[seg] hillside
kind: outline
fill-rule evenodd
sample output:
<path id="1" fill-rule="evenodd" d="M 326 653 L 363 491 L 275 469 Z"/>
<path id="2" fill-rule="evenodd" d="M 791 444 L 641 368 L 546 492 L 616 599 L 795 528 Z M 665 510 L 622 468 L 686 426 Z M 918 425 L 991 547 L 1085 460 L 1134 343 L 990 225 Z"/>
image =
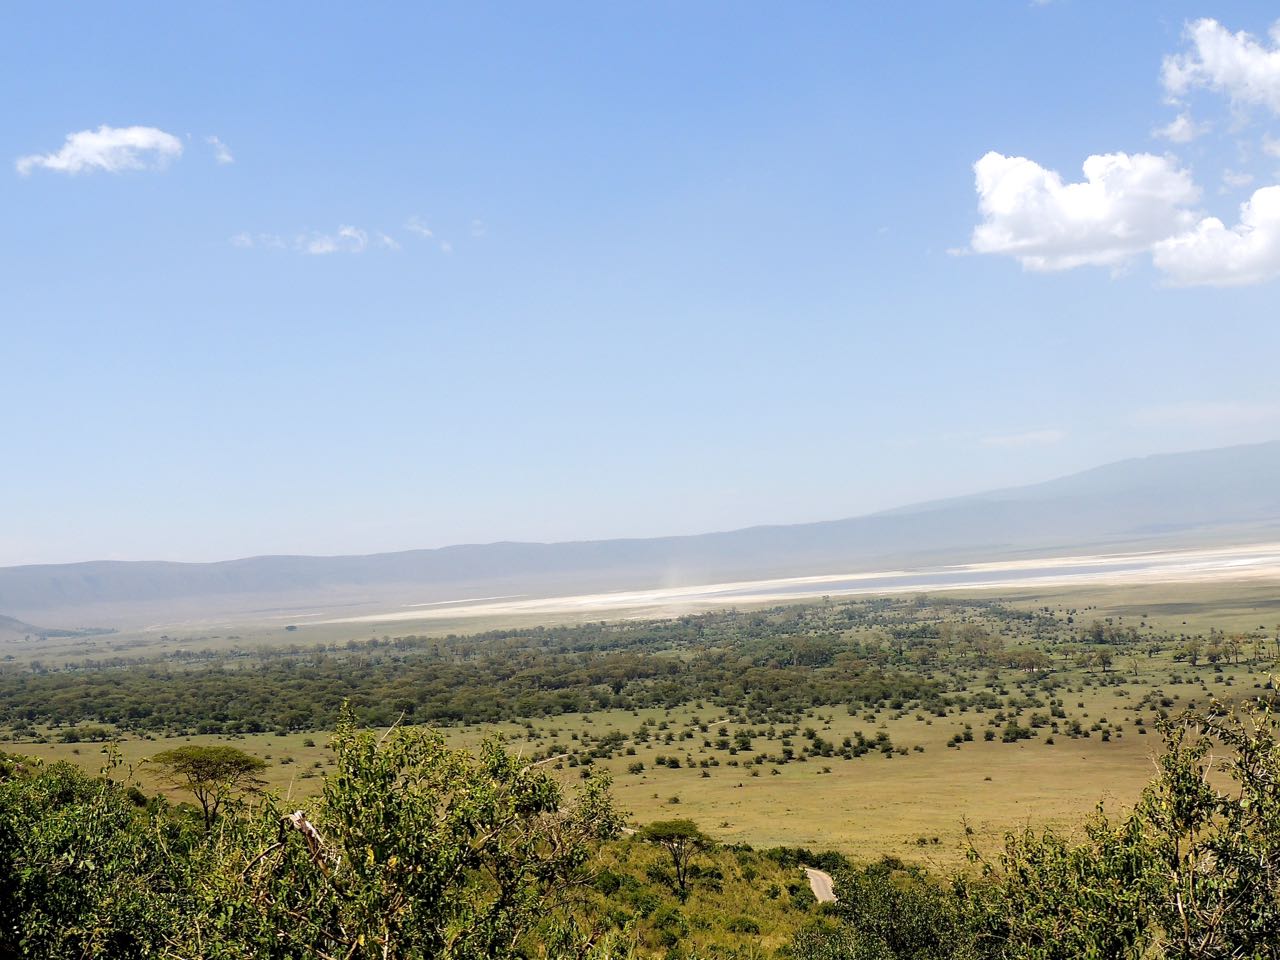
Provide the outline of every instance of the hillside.
<path id="1" fill-rule="evenodd" d="M 576 591 L 670 586 L 724 580 L 857 571 L 899 565 L 976 561 L 1123 545 L 1181 546 L 1199 543 L 1260 540 L 1280 533 L 1280 442 L 1125 460 L 1044 483 L 919 504 L 868 516 L 818 523 L 758 527 L 692 536 L 560 543 L 494 543 L 361 556 L 267 556 L 213 563 L 127 562 L 112 561 L 0 568 L 0 610 L 24 618 L 56 613 L 58 620 L 119 605 L 180 605 L 185 609 L 252 610 L 259 606 L 337 605 L 376 598 L 420 601 L 512 594 L 556 595 Z"/>
<path id="2" fill-rule="evenodd" d="M 0 641 L 58 638 L 67 638 L 108 633 L 112 631 L 105 629 L 92 628 L 76 629 L 60 629 L 37 626 L 9 616 L 0 615 Z"/>

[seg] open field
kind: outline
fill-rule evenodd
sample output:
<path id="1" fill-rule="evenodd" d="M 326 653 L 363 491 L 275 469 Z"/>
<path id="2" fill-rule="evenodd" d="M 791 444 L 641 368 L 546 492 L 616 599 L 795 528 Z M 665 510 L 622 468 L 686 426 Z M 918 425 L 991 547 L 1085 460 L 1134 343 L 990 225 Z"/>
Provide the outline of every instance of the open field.
<path id="1" fill-rule="evenodd" d="M 324 730 L 338 697 L 351 697 L 376 727 L 408 709 L 460 746 L 499 734 L 518 752 L 550 762 L 567 779 L 591 765 L 611 771 L 617 800 L 636 822 L 686 816 L 723 841 L 836 849 L 862 859 L 891 854 L 952 865 L 961 860 L 968 830 L 987 848 L 1023 825 L 1074 827 L 1102 801 L 1114 810 L 1132 802 L 1152 775 L 1159 715 L 1256 693 L 1280 666 L 1280 587 L 1274 575 L 1275 547 L 1244 547 L 1134 559 L 1077 558 L 1053 575 L 1033 563 L 996 565 L 1014 581 L 945 583 L 927 597 L 907 588 L 890 596 L 796 600 L 788 591 L 836 588 L 829 579 L 652 596 L 551 603 L 533 609 L 512 598 L 482 599 L 460 612 L 443 605 L 415 609 L 415 620 L 339 621 L 255 634 L 251 625 L 226 634 L 53 640 L 38 664 L 16 655 L 4 669 L 20 694 L 31 684 L 56 684 L 55 700 L 35 697 L 6 749 L 99 769 L 101 744 L 67 741 L 66 722 L 99 723 L 91 680 L 108 675 L 138 685 L 139 697 L 165 686 L 168 721 L 106 723 L 119 737 L 120 775 L 179 799 L 143 760 L 179 742 L 231 742 L 267 760 L 266 789 L 303 804 L 320 790 L 330 759 Z M 241 732 L 202 733 L 200 698 L 223 703 L 214 726 Z M 225 709 L 250 694 L 262 701 L 233 722 Z M 685 605 L 731 603 L 732 611 L 691 614 Z M 35 715 L 55 701 L 64 714 L 53 724 Z M 318 713 L 310 685 L 319 683 L 329 705 Z M 196 679 L 219 685 L 183 693 Z M 650 622 L 654 610 L 680 617 Z"/>
<path id="2" fill-rule="evenodd" d="M 1269 627 L 1262 651 L 1246 649 L 1190 667 L 1175 636 L 1188 636 L 1220 624 L 1261 637 L 1275 605 L 1268 586 L 1250 584 L 1202 584 L 1179 590 L 1176 600 L 1157 588 L 1107 588 L 1054 594 L 1063 614 L 1074 609 L 1081 621 L 1106 618 L 1130 631 L 1108 664 L 1080 665 L 1081 644 L 1055 651 L 1053 668 L 1040 675 L 1002 665 L 956 665 L 951 688 L 963 693 L 951 707 L 900 697 L 861 707 L 827 703 L 771 721 L 704 699 L 671 706 L 574 712 L 495 723 L 454 724 L 441 728 L 452 744 L 470 746 L 487 736 L 503 736 L 514 751 L 551 761 L 565 778 L 575 778 L 589 763 L 612 772 L 618 801 L 637 823 L 672 816 L 688 817 L 723 841 L 835 849 L 862 859 L 890 854 L 952 866 L 962 860 L 967 829 L 989 850 L 1004 832 L 1028 825 L 1072 828 L 1102 802 L 1114 811 L 1132 802 L 1153 773 L 1153 756 L 1161 742 L 1153 726 L 1161 713 L 1248 695 L 1268 683 L 1276 650 Z M 266 789 L 302 804 L 319 791 L 329 758 L 324 731 L 146 738 L 127 734 L 119 742 L 122 774 L 133 778 L 149 791 L 164 788 L 144 758 L 180 742 L 231 742 L 267 760 Z M 22 741 L 7 748 L 97 770 L 103 761 L 100 744 Z M 1006 608 L 1045 609 L 1045 593 L 1012 598 Z M 839 747 L 851 741 L 871 744 L 862 754 L 844 758 Z M 1004 742 L 1008 724 L 1024 725 L 1025 738 Z M 1009 645 L 1034 644 L 1011 623 Z M 936 662 L 917 669 L 935 679 L 949 672 Z M 1058 640 L 1040 643 L 1047 650 L 1067 646 Z"/>
<path id="3" fill-rule="evenodd" d="M 729 768 L 727 752 L 694 748 L 689 756 L 716 758 L 720 764 L 704 779 L 699 768 L 672 769 L 652 766 L 665 747 L 647 743 L 634 756 L 599 762 L 615 776 L 614 795 L 636 823 L 675 816 L 689 817 L 721 841 L 836 849 L 862 860 L 886 854 L 953 865 L 962 860 L 966 823 L 987 845 L 1022 825 L 1071 827 L 1103 801 L 1113 810 L 1132 802 L 1151 776 L 1159 737 L 1131 735 L 1105 744 L 1096 737 L 1085 740 L 969 743 L 960 749 L 946 749 L 946 742 L 962 725 L 891 720 L 873 729 L 887 729 L 894 740 L 925 746 L 925 752 L 887 758 L 877 752 L 851 761 L 810 761 L 778 767 Z M 263 776 L 270 791 L 304 804 L 320 790 L 329 755 L 323 734 L 262 735 L 229 738 L 206 736 L 154 740 L 125 739 L 118 745 L 124 765 L 114 775 L 128 776 L 149 792 L 162 790 L 175 800 L 184 795 L 162 783 L 143 759 L 183 742 L 229 742 L 271 762 Z M 100 744 L 14 744 L 9 749 L 53 760 L 70 760 L 88 771 L 98 771 L 105 759 Z M 635 718 L 604 714 L 558 718 L 555 728 L 561 741 L 582 730 L 629 729 Z M 867 724 L 825 713 L 809 718 L 827 738 Z M 491 728 L 449 733 L 451 744 L 474 743 Z M 680 726 L 690 719 L 687 711 L 673 711 L 669 722 Z M 627 774 L 627 767 L 638 760 L 647 764 L 643 774 Z M 782 742 L 760 738 L 757 745 L 766 752 Z M 566 768 L 565 779 L 575 779 L 577 770 Z M 1092 698 L 1099 710 L 1107 698 Z"/>

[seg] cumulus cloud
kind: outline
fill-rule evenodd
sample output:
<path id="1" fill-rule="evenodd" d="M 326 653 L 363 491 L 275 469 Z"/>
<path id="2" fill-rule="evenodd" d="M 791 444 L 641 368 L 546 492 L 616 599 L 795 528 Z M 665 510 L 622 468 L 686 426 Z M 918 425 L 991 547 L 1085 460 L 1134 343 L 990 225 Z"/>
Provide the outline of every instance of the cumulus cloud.
<path id="1" fill-rule="evenodd" d="M 1244 30 L 1233 34 L 1214 19 L 1204 18 L 1188 24 L 1184 35 L 1190 49 L 1165 58 L 1162 70 L 1162 82 L 1169 97 L 1178 98 L 1199 87 L 1227 95 L 1234 104 L 1242 106 L 1262 106 L 1280 114 L 1280 23 L 1272 27 L 1269 46 Z"/>
<path id="2" fill-rule="evenodd" d="M 1210 125 L 1195 122 L 1188 113 L 1183 112 L 1168 124 L 1153 131 L 1153 135 L 1167 140 L 1173 143 L 1182 144 L 1188 143 L 1207 132 Z"/>
<path id="3" fill-rule="evenodd" d="M 226 145 L 215 135 L 206 136 L 206 142 L 213 148 L 215 160 L 219 165 L 226 165 L 234 163 L 234 156 Z"/>
<path id="4" fill-rule="evenodd" d="M 162 168 L 169 160 L 179 158 L 183 151 L 182 142 L 175 136 L 154 127 L 136 126 L 117 128 L 104 125 L 95 130 L 86 130 L 68 134 L 62 147 L 57 152 L 21 156 L 14 162 L 18 173 L 25 176 L 37 168 L 73 174 L 98 170 L 115 173 L 126 170 Z"/>
<path id="5" fill-rule="evenodd" d="M 969 252 L 999 254 L 1016 259 L 1026 270 L 1065 270 L 1088 265 L 1121 267 L 1137 256 L 1149 254 L 1153 264 L 1173 286 L 1230 286 L 1263 283 L 1280 277 L 1280 185 L 1256 187 L 1255 157 L 1280 158 L 1280 141 L 1265 133 L 1255 144 L 1237 141 L 1241 169 L 1221 168 L 1219 194 L 1253 188 L 1252 196 L 1240 206 L 1234 226 L 1197 208 L 1201 194 L 1189 171 L 1170 155 L 1113 153 L 1090 156 L 1083 165 L 1084 179 L 1066 183 L 1058 172 L 1026 158 L 989 152 L 974 165 L 981 222 L 973 229 Z M 1194 120 L 1183 98 L 1200 89 L 1229 98 L 1239 130 L 1250 108 L 1264 108 L 1280 115 L 1280 21 L 1262 38 L 1244 31 L 1232 33 L 1215 19 L 1199 19 L 1186 25 L 1183 49 L 1163 60 L 1161 81 L 1171 103 L 1183 104 L 1173 121 L 1150 132 L 1173 144 L 1186 144 L 1209 130 L 1211 125 Z"/>
<path id="6" fill-rule="evenodd" d="M 985 446 L 1006 448 L 1015 447 L 1050 445 L 1061 442 L 1066 436 L 1066 432 L 1060 429 L 1042 429 L 1010 434 L 994 435 L 982 437 L 979 442 Z"/>
<path id="7" fill-rule="evenodd" d="M 1083 163 L 1084 181 L 1065 184 L 1060 174 L 1025 158 L 989 152 L 974 165 L 979 207 L 983 220 L 973 231 L 971 245 L 973 252 L 1009 255 L 1017 259 L 1025 269 L 1042 271 L 1063 270 L 1085 265 L 1118 266 L 1195 221 L 1186 207 L 1198 199 L 1199 191 L 1188 172 L 1180 168 L 1174 159 L 1155 155 L 1118 153 L 1091 156 Z"/>
<path id="8" fill-rule="evenodd" d="M 1204 217 L 1191 229 L 1158 242 L 1153 249 L 1154 264 L 1176 285 L 1236 286 L 1263 282 L 1280 276 L 1280 186 L 1268 186 L 1255 191 L 1250 199 L 1240 206 L 1239 223 L 1229 228 L 1217 217 Z"/>

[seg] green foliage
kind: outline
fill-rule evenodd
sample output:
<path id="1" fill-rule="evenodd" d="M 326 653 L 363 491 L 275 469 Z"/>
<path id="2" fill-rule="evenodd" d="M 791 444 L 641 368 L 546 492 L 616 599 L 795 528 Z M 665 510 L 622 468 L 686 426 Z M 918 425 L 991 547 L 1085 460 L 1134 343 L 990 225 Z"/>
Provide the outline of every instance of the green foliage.
<path id="1" fill-rule="evenodd" d="M 240 790 L 253 788 L 259 785 L 255 775 L 266 767 L 266 762 L 239 749 L 224 745 L 186 745 L 153 755 L 149 760 L 163 769 L 170 782 L 191 792 L 201 807 L 206 829 L 210 828 L 221 807 Z"/>
<path id="2" fill-rule="evenodd" d="M 674 871 L 674 888 L 681 900 L 687 899 L 689 870 L 693 855 L 713 847 L 712 839 L 702 832 L 693 821 L 681 819 L 650 823 L 637 833 L 640 839 L 663 848 L 670 858 Z"/>
<path id="3" fill-rule="evenodd" d="M 271 801 L 226 807 L 211 831 L 202 831 L 161 803 L 139 808 L 120 785 L 105 778 L 89 778 L 65 765 L 7 775 L 0 787 L 0 956 L 44 957 L 293 958 L 483 958 L 525 955 L 529 931 L 540 925 L 547 943 L 573 944 L 576 928 L 558 908 L 569 889 L 590 881 L 590 858 L 619 827 L 604 781 L 589 778 L 571 804 L 548 773 L 487 744 L 475 756 L 446 748 L 439 736 L 420 730 L 396 730 L 378 739 L 347 721 L 341 725 L 334 744 L 338 766 L 313 814 L 285 814 Z"/>
<path id="4" fill-rule="evenodd" d="M 154 956 L 163 934 L 174 923 L 173 911 L 177 904 L 174 864 L 184 862 L 189 850 L 180 824 L 158 820 L 132 803 L 120 785 L 104 778 L 91 778 L 65 763 L 46 767 L 10 768 L 0 776 L 0 956 L 34 958 L 141 958 Z"/>
<path id="5" fill-rule="evenodd" d="M 1268 703 L 1259 700 L 1239 714 L 1215 709 L 1161 725 L 1167 742 L 1157 775 L 1132 813 L 1114 823 L 1100 813 L 1086 825 L 1084 840 L 1069 840 L 1051 831 L 1008 836 L 1004 852 L 993 863 L 972 851 L 982 873 L 942 884 L 916 871 L 874 867 L 837 874 L 838 902 L 828 913 L 837 922 L 815 925 L 798 935 L 793 950 L 800 960 L 989 958 L 1005 960 L 1219 960 L 1280 958 L 1280 741 Z"/>
<path id="6" fill-rule="evenodd" d="M 0 670 L 0 724 L 97 722 L 133 732 L 232 733 L 333 728 L 342 703 L 349 700 L 362 724 L 387 726 L 402 715 L 411 723 L 487 722 L 616 708 L 667 707 L 701 699 L 750 709 L 794 712 L 822 704 L 875 703 L 893 698 L 934 699 L 942 692 L 939 682 L 915 674 L 901 650 L 928 650 L 937 640 L 903 624 L 919 614 L 913 606 L 861 601 L 837 605 L 745 613 L 733 611 L 659 621 L 530 628 L 442 638 L 406 637 L 335 645 L 322 651 L 311 648 L 173 654 L 176 663 L 87 661 L 56 670 L 37 668 Z M 976 610 L 998 621 L 1010 614 L 1001 606 L 973 600 L 954 605 L 940 599 L 939 608 L 963 617 Z M 889 644 L 869 627 L 892 624 L 903 635 Z"/>
<path id="7" fill-rule="evenodd" d="M 948 960 L 980 956 L 976 949 L 977 936 L 970 926 L 966 906 L 950 885 L 932 879 L 918 868 L 904 868 L 886 862 L 836 873 L 835 877 L 839 900 L 826 909 L 826 915 L 837 923 L 822 923 L 803 932 L 797 937 L 796 956 L 805 960 L 844 960 L 850 958 L 883 960 Z"/>

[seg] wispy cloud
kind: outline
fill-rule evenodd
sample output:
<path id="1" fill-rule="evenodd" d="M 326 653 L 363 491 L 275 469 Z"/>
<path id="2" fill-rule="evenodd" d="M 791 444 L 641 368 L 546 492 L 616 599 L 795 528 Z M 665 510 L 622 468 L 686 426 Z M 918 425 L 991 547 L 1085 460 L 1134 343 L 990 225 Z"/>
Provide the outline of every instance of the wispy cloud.
<path id="1" fill-rule="evenodd" d="M 119 128 L 102 125 L 96 130 L 86 130 L 68 134 L 62 147 L 55 152 L 22 156 L 15 161 L 16 172 L 25 176 L 38 168 L 70 174 L 76 174 L 98 170 L 115 173 L 127 170 L 160 169 L 183 153 L 183 145 L 178 137 L 154 127 L 134 126 Z"/>
<path id="2" fill-rule="evenodd" d="M 277 233 L 243 231 L 228 238 L 232 246 L 243 249 L 291 250 L 305 255 L 322 256 L 345 253 L 358 254 L 371 250 L 399 251 L 402 245 L 396 238 L 383 231 L 369 231 L 353 225 L 343 225 L 332 232 L 312 231 L 298 234 L 289 240 Z"/>
<path id="3" fill-rule="evenodd" d="M 1223 172 L 1223 183 L 1226 188 L 1236 189 L 1246 187 L 1252 184 L 1255 178 L 1252 174 L 1241 171 L 1236 171 L 1228 169 Z"/>
<path id="4" fill-rule="evenodd" d="M 1153 131 L 1153 135 L 1177 144 L 1187 144 L 1210 130 L 1210 124 L 1195 122 L 1187 112 L 1182 112 L 1170 123 Z"/>
<path id="5" fill-rule="evenodd" d="M 979 442 L 984 446 L 1006 448 L 1049 445 L 1059 443 L 1067 436 L 1066 432 L 1060 429 L 1053 428 L 1027 431 L 1012 434 L 990 435 L 982 437 Z"/>
<path id="6" fill-rule="evenodd" d="M 391 232 L 345 224 L 332 231 L 309 230 L 294 234 L 290 240 L 277 233 L 242 231 L 229 238 L 230 245 L 244 249 L 287 249 L 304 255 L 323 256 L 338 254 L 359 254 L 369 251 L 397 252 L 403 249 L 402 239 Z M 450 241 L 438 239 L 427 225 L 415 216 L 404 225 L 404 231 L 427 240 L 445 254 L 451 254 L 454 248 Z"/>
<path id="7" fill-rule="evenodd" d="M 420 217 L 415 215 L 410 217 L 403 226 L 405 230 L 420 238 L 433 241 L 441 252 L 445 254 L 453 254 L 454 247 L 451 241 L 438 238 L 432 228 Z M 471 236 L 480 237 L 484 235 L 486 229 L 483 221 L 473 220 L 471 226 Z"/>
<path id="8" fill-rule="evenodd" d="M 405 222 L 405 228 L 407 231 L 423 238 L 430 239 L 435 236 L 432 230 L 419 216 L 412 216 Z"/>
<path id="9" fill-rule="evenodd" d="M 339 226 L 336 232 L 329 234 L 315 233 L 298 238 L 298 246 L 302 252 L 312 255 L 327 255 L 341 252 L 352 253 L 361 253 L 368 247 L 368 234 L 362 229 L 349 225 Z"/>
<path id="10" fill-rule="evenodd" d="M 205 138 L 207 143 L 213 148 L 215 160 L 219 165 L 228 165 L 234 163 L 235 159 L 229 148 L 215 135 L 211 135 Z"/>
<path id="11" fill-rule="evenodd" d="M 248 232 L 242 232 L 230 237 L 231 245 L 244 249 L 256 248 L 275 249 L 285 249 L 287 245 L 284 239 L 276 234 L 262 233 L 252 234 Z"/>

